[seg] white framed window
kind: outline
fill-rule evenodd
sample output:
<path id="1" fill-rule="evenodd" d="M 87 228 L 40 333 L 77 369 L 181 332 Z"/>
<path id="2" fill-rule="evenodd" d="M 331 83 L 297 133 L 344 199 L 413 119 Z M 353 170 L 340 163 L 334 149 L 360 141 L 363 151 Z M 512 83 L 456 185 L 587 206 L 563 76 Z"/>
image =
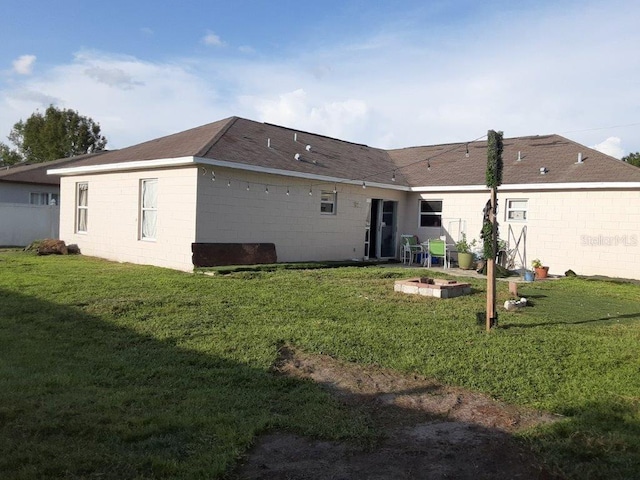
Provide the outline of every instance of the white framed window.
<path id="1" fill-rule="evenodd" d="M 143 179 L 140 183 L 140 239 L 145 240 L 155 240 L 157 231 L 157 201 L 158 179 Z"/>
<path id="2" fill-rule="evenodd" d="M 528 204 L 528 199 L 507 199 L 506 202 L 505 217 L 505 221 L 526 222 L 527 218 Z"/>
<path id="3" fill-rule="evenodd" d="M 88 182 L 76 183 L 76 232 L 85 233 L 88 231 Z"/>
<path id="4" fill-rule="evenodd" d="M 31 192 L 30 195 L 30 204 L 35 205 L 59 205 L 59 196 L 57 193 L 37 192 Z"/>
<path id="5" fill-rule="evenodd" d="M 328 190 L 321 190 L 321 203 L 320 209 L 322 214 L 332 215 L 336 214 L 337 198 L 337 194 L 332 191 Z"/>
<path id="6" fill-rule="evenodd" d="M 420 210 L 419 227 L 441 227 L 442 221 L 442 214 L 443 200 L 420 200 Z"/>

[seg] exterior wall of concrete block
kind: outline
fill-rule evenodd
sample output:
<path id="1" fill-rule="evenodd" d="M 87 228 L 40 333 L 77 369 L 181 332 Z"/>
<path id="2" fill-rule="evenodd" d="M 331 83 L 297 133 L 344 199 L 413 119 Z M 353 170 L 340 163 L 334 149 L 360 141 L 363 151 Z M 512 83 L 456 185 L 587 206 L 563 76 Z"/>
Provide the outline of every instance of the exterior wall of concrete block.
<path id="1" fill-rule="evenodd" d="M 195 240 L 197 168 L 186 168 L 131 172 L 109 173 L 63 177 L 61 183 L 61 203 L 60 238 L 68 244 L 78 244 L 83 254 L 100 257 L 115 261 L 154 265 L 188 271 L 192 270 L 191 245 Z M 155 240 L 142 240 L 140 233 L 140 185 L 142 179 L 158 179 L 157 232 Z M 89 185 L 87 233 L 76 232 L 76 184 L 84 182 Z"/>
<path id="2" fill-rule="evenodd" d="M 466 191 L 406 193 L 402 191 L 337 183 L 336 214 L 324 214 L 320 211 L 322 190 L 333 191 L 334 184 L 282 176 L 221 168 L 193 167 L 61 177 L 60 239 L 80 245 L 82 253 L 114 260 L 192 270 L 191 242 L 234 243 L 274 243 L 280 262 L 338 260 L 363 257 L 366 222 L 372 199 L 397 201 L 396 256 L 398 255 L 400 234 L 417 234 L 421 241 L 445 235 L 451 244 L 459 239 L 463 231 L 469 239 L 478 239 L 482 224 L 482 211 L 489 197 L 488 191 Z M 498 194 L 501 239 L 508 239 L 510 225 L 516 239 L 525 225 L 527 229 L 527 269 L 534 258 L 540 258 L 552 274 L 563 274 L 568 268 L 585 275 L 602 275 L 626 278 L 640 278 L 640 231 L 640 192 L 636 190 L 556 190 L 518 191 L 503 185 Z M 158 178 L 158 217 L 156 241 L 140 240 L 140 181 L 148 178 Z M 88 229 L 86 233 L 76 233 L 76 185 L 82 182 L 89 183 Z M 420 200 L 442 200 L 442 228 L 420 227 Z M 527 200 L 526 221 L 507 219 L 507 200 Z"/>
<path id="3" fill-rule="evenodd" d="M 404 202 L 406 192 L 370 187 L 363 189 L 361 185 L 336 184 L 337 197 L 335 214 L 322 214 L 321 209 L 321 194 L 323 190 L 332 192 L 335 184 L 274 175 L 215 168 L 215 182 L 209 172 L 204 174 L 202 169 L 198 177 L 198 197 L 196 242 L 275 243 L 279 262 L 342 260 L 363 257 L 366 221 L 372 198 Z M 398 226 L 404 222 L 402 209 L 398 208 Z M 399 228 L 395 228 L 398 237 Z"/>
<path id="4" fill-rule="evenodd" d="M 640 279 L 640 228 L 640 191 L 628 190 L 515 191 L 504 187 L 498 194 L 500 236 L 507 241 L 510 225 L 517 240 L 524 226 L 527 230 L 527 269 L 533 259 L 538 258 L 548 267 L 551 274 L 562 274 L 571 268 L 578 274 Z M 431 193 L 416 193 L 408 195 L 405 230 L 417 233 L 421 240 L 438 236 L 438 229 L 419 228 L 419 203 L 421 199 L 443 201 L 443 231 L 453 242 L 458 238 L 457 231 L 448 231 L 449 224 L 454 225 L 459 218 L 469 239 L 478 239 L 482 224 L 482 211 L 489 197 L 489 192 L 435 192 Z M 523 199 L 527 201 L 527 221 L 514 221 L 507 219 L 507 200 Z"/>

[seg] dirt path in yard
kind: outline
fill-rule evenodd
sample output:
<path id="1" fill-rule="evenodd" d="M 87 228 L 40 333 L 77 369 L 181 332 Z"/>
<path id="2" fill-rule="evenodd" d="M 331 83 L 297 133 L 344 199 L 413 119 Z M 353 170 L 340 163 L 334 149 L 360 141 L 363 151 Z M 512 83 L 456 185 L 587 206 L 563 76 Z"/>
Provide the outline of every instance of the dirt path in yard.
<path id="1" fill-rule="evenodd" d="M 382 439 L 373 447 L 368 449 L 345 443 L 314 440 L 292 434 L 274 433 L 262 436 L 233 475 L 234 479 L 314 480 L 435 479 L 555 479 L 530 452 L 521 447 L 509 434 L 528 427 L 557 420 L 553 415 L 518 408 L 498 402 L 486 396 L 456 388 L 446 387 L 416 376 L 401 375 L 389 370 L 342 363 L 326 356 L 312 356 L 284 349 L 275 370 L 280 374 L 315 380 L 328 389 L 348 406 L 365 409 L 383 434 Z"/>

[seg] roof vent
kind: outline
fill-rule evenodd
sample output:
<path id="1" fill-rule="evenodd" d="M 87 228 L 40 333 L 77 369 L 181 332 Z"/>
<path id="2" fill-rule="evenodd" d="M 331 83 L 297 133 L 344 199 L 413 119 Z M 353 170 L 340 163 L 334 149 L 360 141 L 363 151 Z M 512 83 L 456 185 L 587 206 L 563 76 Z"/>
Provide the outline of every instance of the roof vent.
<path id="1" fill-rule="evenodd" d="M 521 151 L 518 151 L 517 160 L 517 161 L 521 161 Z"/>
<path id="2" fill-rule="evenodd" d="M 305 149 L 307 150 L 305 151 L 311 151 L 311 145 L 306 145 Z"/>
<path id="3" fill-rule="evenodd" d="M 294 132 L 294 142 L 297 142 L 297 132 Z"/>
<path id="4" fill-rule="evenodd" d="M 300 161 L 301 157 L 299 153 L 296 153 L 294 156 L 295 160 Z"/>
<path id="5" fill-rule="evenodd" d="M 575 163 L 582 164 L 583 162 L 583 157 L 581 152 L 578 153 L 577 162 Z"/>
<path id="6" fill-rule="evenodd" d="M 270 148 L 271 148 L 271 140 L 269 137 L 267 140 L 267 147 Z"/>
<path id="7" fill-rule="evenodd" d="M 541 175 L 545 175 L 548 171 L 549 170 L 545 167 L 540 167 L 540 171 L 539 169 Z"/>

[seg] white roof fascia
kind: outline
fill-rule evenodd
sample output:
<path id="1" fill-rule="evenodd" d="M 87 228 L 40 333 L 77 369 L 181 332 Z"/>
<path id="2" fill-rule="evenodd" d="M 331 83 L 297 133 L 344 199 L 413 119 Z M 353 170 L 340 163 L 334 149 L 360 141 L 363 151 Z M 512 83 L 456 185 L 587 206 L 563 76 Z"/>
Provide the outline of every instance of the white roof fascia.
<path id="1" fill-rule="evenodd" d="M 125 162 L 86 166 L 51 169 L 47 170 L 47 174 L 64 175 L 75 175 L 128 170 L 140 170 L 156 168 L 171 167 L 201 164 L 224 167 L 240 170 L 293 177 L 325 182 L 360 185 L 363 180 L 353 180 L 328 176 L 311 174 L 238 163 L 192 156 L 174 158 Z M 405 191 L 411 190 L 407 186 L 393 185 L 374 182 L 366 182 L 366 186 Z"/>
<path id="2" fill-rule="evenodd" d="M 511 184 L 503 185 L 498 188 L 502 190 L 580 190 L 584 189 L 588 190 L 599 189 L 636 189 L 640 188 L 640 182 L 575 182 L 573 183 L 533 184 Z"/>
<path id="3" fill-rule="evenodd" d="M 640 189 L 640 182 L 577 182 L 573 183 L 555 183 L 533 184 L 504 184 L 498 187 L 498 191 L 521 191 L 544 190 L 575 190 L 614 189 Z M 458 192 L 487 191 L 490 189 L 485 185 L 466 185 L 462 186 L 424 186 L 411 188 L 411 192 Z"/>
<path id="4" fill-rule="evenodd" d="M 52 169 L 47 170 L 47 174 L 64 175 L 71 175 L 95 173 L 102 173 L 114 171 L 131 170 L 168 167 L 183 166 L 196 163 L 196 157 L 190 156 L 162 159 L 125 162 L 75 167 Z"/>
<path id="5" fill-rule="evenodd" d="M 489 191 L 488 187 L 481 185 L 467 185 L 463 186 L 430 186 L 412 187 L 410 191 L 413 192 L 449 192 L 472 191 Z"/>
<path id="6" fill-rule="evenodd" d="M 277 175 L 292 177 L 324 182 L 345 184 L 362 185 L 362 179 L 348 179 L 292 171 L 252 165 L 242 164 L 220 160 L 196 157 L 197 163 L 207 165 L 225 167 L 240 170 Z M 376 187 L 394 190 L 406 191 L 410 191 L 410 187 L 406 186 L 379 183 L 375 182 L 370 182 L 365 179 L 366 187 Z"/>

